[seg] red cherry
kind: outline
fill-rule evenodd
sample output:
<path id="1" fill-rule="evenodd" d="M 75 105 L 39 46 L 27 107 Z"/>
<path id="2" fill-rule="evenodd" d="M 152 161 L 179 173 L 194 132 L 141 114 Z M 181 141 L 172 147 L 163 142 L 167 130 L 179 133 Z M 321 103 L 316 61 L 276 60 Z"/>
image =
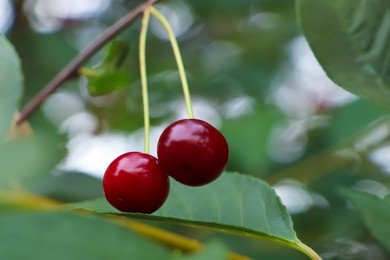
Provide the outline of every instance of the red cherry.
<path id="1" fill-rule="evenodd" d="M 152 213 L 161 207 L 167 198 L 169 191 L 169 180 L 167 175 L 161 171 L 156 158 L 148 154 L 136 152 L 129 152 L 119 156 L 110 164 L 105 172 L 103 179 L 103 188 L 106 199 L 112 206 L 121 211 L 125 212 Z"/>
<path id="2" fill-rule="evenodd" d="M 204 121 L 196 119 L 184 119 L 175 122 L 168 126 L 163 132 L 159 139 L 157 151 L 160 168 L 169 175 L 179 182 L 191 186 L 200 186 L 211 182 L 220 176 L 226 166 L 228 159 L 228 145 L 225 138 L 216 128 Z"/>

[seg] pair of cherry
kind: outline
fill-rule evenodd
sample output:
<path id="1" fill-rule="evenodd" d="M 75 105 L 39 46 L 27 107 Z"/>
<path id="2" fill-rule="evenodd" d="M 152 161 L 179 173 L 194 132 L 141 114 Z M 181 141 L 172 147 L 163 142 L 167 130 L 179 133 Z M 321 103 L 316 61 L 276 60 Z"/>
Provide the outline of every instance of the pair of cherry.
<path id="1" fill-rule="evenodd" d="M 152 213 L 161 207 L 167 198 L 169 191 L 169 176 L 181 183 L 190 186 L 200 186 L 212 182 L 220 176 L 224 169 L 228 160 L 228 145 L 224 137 L 216 128 L 204 121 L 197 119 L 184 119 L 175 122 L 168 126 L 163 132 L 158 141 L 157 151 L 158 159 L 146 153 L 135 152 L 131 152 L 123 154 L 114 160 L 108 167 L 103 178 L 103 188 L 106 198 L 109 203 L 120 211 L 127 212 Z"/>

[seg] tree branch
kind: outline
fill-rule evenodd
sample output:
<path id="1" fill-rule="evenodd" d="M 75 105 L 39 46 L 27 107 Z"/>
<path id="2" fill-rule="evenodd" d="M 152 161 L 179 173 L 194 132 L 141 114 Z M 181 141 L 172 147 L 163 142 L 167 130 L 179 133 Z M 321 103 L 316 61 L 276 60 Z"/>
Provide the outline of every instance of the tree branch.
<path id="1" fill-rule="evenodd" d="M 119 20 L 105 31 L 83 51 L 77 56 L 53 78 L 40 92 L 26 104 L 21 111 L 16 123 L 19 124 L 28 118 L 31 114 L 35 112 L 44 101 L 64 83 L 68 80 L 77 75 L 77 72 L 81 65 L 89 59 L 107 43 L 114 37 L 130 25 L 140 16 L 141 16 L 147 6 L 156 4 L 162 0 L 148 0 L 147 2 L 139 5 L 125 16 Z"/>

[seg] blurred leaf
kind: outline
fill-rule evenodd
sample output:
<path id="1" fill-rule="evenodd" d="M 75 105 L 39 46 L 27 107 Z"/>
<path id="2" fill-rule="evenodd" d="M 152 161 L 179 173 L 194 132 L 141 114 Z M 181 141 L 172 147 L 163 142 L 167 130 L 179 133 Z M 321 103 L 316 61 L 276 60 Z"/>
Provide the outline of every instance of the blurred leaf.
<path id="1" fill-rule="evenodd" d="M 98 69 L 95 71 L 95 75 L 88 76 L 88 91 L 91 96 L 98 96 L 108 94 L 118 89 L 123 88 L 128 86 L 130 81 L 129 72 L 121 69 L 110 71 L 112 70 Z"/>
<path id="2" fill-rule="evenodd" d="M 332 116 L 329 134 L 331 138 L 331 143 L 341 142 L 342 141 L 349 138 L 357 133 L 357 132 L 362 130 L 376 118 L 386 115 L 388 111 L 377 106 L 372 103 L 362 99 L 357 100 L 339 108 L 334 112 Z M 359 116 L 359 120 L 352 120 L 358 114 Z"/>
<path id="3" fill-rule="evenodd" d="M 348 138 L 344 138 L 341 142 L 334 144 L 327 149 L 312 155 L 281 170 L 266 180 L 271 184 L 275 184 L 284 179 L 296 179 L 305 183 L 313 182 L 320 179 L 323 182 L 317 184 L 325 189 L 329 189 L 326 180 L 321 178 L 327 175 L 349 171 L 355 172 L 358 166 L 362 171 L 362 159 L 369 159 L 371 152 L 377 148 L 389 143 L 390 137 L 390 116 L 383 116 L 373 121 L 362 129 L 352 134 L 350 132 Z M 373 175 L 372 169 L 366 172 L 372 179 Z M 366 120 L 365 115 L 358 118 L 363 121 Z M 386 179 L 386 176 L 380 174 L 382 179 Z M 347 131 L 351 129 L 346 125 Z M 359 124 L 354 123 L 347 121 L 350 124 Z M 336 182 L 340 183 L 340 178 Z M 345 174 L 341 179 L 346 177 Z"/>
<path id="4" fill-rule="evenodd" d="M 63 157 L 64 151 L 63 147 L 57 144 L 58 140 L 52 136 L 46 134 L 42 136 L 36 131 L 34 139 L 21 139 L 6 143 L 0 146 L 0 188 L 8 187 L 21 182 L 30 181 L 35 177 L 49 174 L 52 170 L 60 161 Z"/>
<path id="5" fill-rule="evenodd" d="M 182 256 L 175 258 L 171 259 L 174 260 L 180 260 L 178 259 L 187 260 L 202 260 L 206 259 L 221 260 L 226 260 L 227 258 L 226 254 L 227 250 L 227 248 L 224 244 L 219 241 L 212 241 L 208 243 L 207 243 L 205 247 L 205 248 L 198 252 L 196 252 L 186 256 Z"/>
<path id="6" fill-rule="evenodd" d="M 7 133 L 10 127 L 14 113 L 16 112 L 18 103 L 22 93 L 22 87 L 23 75 L 21 69 L 20 61 L 18 56 L 14 48 L 7 39 L 4 35 L 0 34 L 0 77 L 1 81 L 0 86 L 0 142 L 4 140 Z"/>
<path id="7" fill-rule="evenodd" d="M 280 114 L 272 109 L 262 109 L 253 113 L 240 117 L 224 121 L 221 131 L 225 136 L 229 143 L 230 150 L 229 169 L 238 170 L 249 174 L 258 175 L 266 172 L 266 168 L 269 166 L 270 160 L 268 152 L 268 140 L 272 129 L 275 123 L 282 118 Z M 240 126 L 239 131 L 237 131 L 237 126 Z"/>
<path id="8" fill-rule="evenodd" d="M 389 226 L 390 212 L 389 210 L 390 206 L 390 197 L 389 195 L 382 199 L 374 195 L 363 192 L 352 190 L 342 189 L 340 192 L 343 196 L 351 201 L 355 206 L 360 213 L 366 225 L 373 236 L 377 239 L 390 251 L 390 224 Z"/>
<path id="9" fill-rule="evenodd" d="M 53 212 L 54 213 L 24 213 L 6 214 L 0 215 L 0 259 L 39 259 L 43 260 L 56 259 L 141 259 L 147 260 L 152 259 L 168 259 L 170 252 L 163 248 L 147 240 L 143 237 L 126 229 L 100 218 L 92 216 Z"/>
<path id="10" fill-rule="evenodd" d="M 360 96 L 390 109 L 390 47 L 389 43 L 390 39 L 390 2 L 386 0 L 359 0 L 355 1 L 343 0 L 297 0 L 297 7 L 301 25 L 304 34 L 316 57 L 330 78 L 342 87 Z"/>
<path id="11" fill-rule="evenodd" d="M 80 74 L 86 76 L 88 80 L 88 90 L 90 95 L 94 96 L 98 96 L 108 94 L 114 91 L 114 90 L 128 86 L 130 81 L 129 72 L 123 69 L 119 69 L 127 55 L 128 51 L 127 43 L 119 40 L 113 40 L 110 45 L 105 58 L 102 64 L 96 67 L 92 68 L 80 68 Z"/>
<path id="12" fill-rule="evenodd" d="M 128 43 L 117 39 L 111 41 L 106 56 L 102 65 L 104 67 L 109 68 L 107 67 L 115 68 L 121 66 L 128 53 L 129 49 L 128 47 Z"/>
<path id="13" fill-rule="evenodd" d="M 59 205 L 56 201 L 45 197 L 37 196 L 31 193 L 21 189 L 6 190 L 0 189 L 0 214 L 8 212 L 24 211 L 22 212 L 31 211 L 36 211 L 45 210 L 45 211 L 53 209 L 58 209 Z"/>
<path id="14" fill-rule="evenodd" d="M 78 172 L 61 172 L 55 171 L 54 173 L 39 180 L 35 182 L 28 186 L 28 189 L 35 193 L 60 201 L 65 202 L 74 202 L 86 200 L 89 200 L 103 196 L 102 185 L 101 180 L 96 177 L 82 173 Z"/>
<path id="15" fill-rule="evenodd" d="M 73 204 L 72 207 L 81 208 L 103 213 L 109 213 L 121 214 L 135 217 L 188 224 L 192 226 L 205 227 L 219 231 L 257 238 L 262 238 L 283 244 L 299 250 L 308 254 L 309 249 L 299 241 L 293 228 L 293 224 L 290 216 L 273 189 L 264 182 L 259 179 L 249 176 L 226 172 L 219 179 L 212 183 L 201 187 L 191 188 L 172 181 L 170 194 L 166 202 L 163 207 L 152 215 L 135 214 L 121 213 L 108 204 L 104 198 L 98 200 L 77 204 Z"/>
<path id="16" fill-rule="evenodd" d="M 277 8 L 286 8 L 290 7 L 293 3 L 293 1 L 287 0 L 264 0 L 255 2 L 247 0 L 233 0 L 229 1 L 217 0 L 213 1 L 201 0 L 191 2 L 191 5 L 198 11 L 199 15 L 207 15 L 213 18 L 218 14 L 233 15 L 231 14 L 243 13 L 248 10 L 248 6 L 257 4 L 264 8 L 270 7 Z"/>

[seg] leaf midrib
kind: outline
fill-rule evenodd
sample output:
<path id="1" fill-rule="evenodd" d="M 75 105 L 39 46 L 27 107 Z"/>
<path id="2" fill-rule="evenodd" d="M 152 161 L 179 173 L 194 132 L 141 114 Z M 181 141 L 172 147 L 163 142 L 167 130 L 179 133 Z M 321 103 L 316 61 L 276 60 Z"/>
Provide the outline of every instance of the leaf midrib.
<path id="1" fill-rule="evenodd" d="M 188 220 L 179 218 L 162 216 L 140 214 L 134 213 L 108 212 L 91 210 L 89 209 L 81 209 L 87 211 L 101 214 L 106 215 L 115 215 L 128 217 L 132 218 L 149 220 L 163 222 L 178 224 L 200 228 L 204 228 L 215 231 L 236 235 L 275 242 L 291 247 L 301 244 L 300 240 L 295 236 L 294 239 L 289 239 L 281 236 L 277 237 L 266 233 L 243 227 L 244 226 L 237 226 L 226 224 L 217 223 L 205 221 Z"/>

